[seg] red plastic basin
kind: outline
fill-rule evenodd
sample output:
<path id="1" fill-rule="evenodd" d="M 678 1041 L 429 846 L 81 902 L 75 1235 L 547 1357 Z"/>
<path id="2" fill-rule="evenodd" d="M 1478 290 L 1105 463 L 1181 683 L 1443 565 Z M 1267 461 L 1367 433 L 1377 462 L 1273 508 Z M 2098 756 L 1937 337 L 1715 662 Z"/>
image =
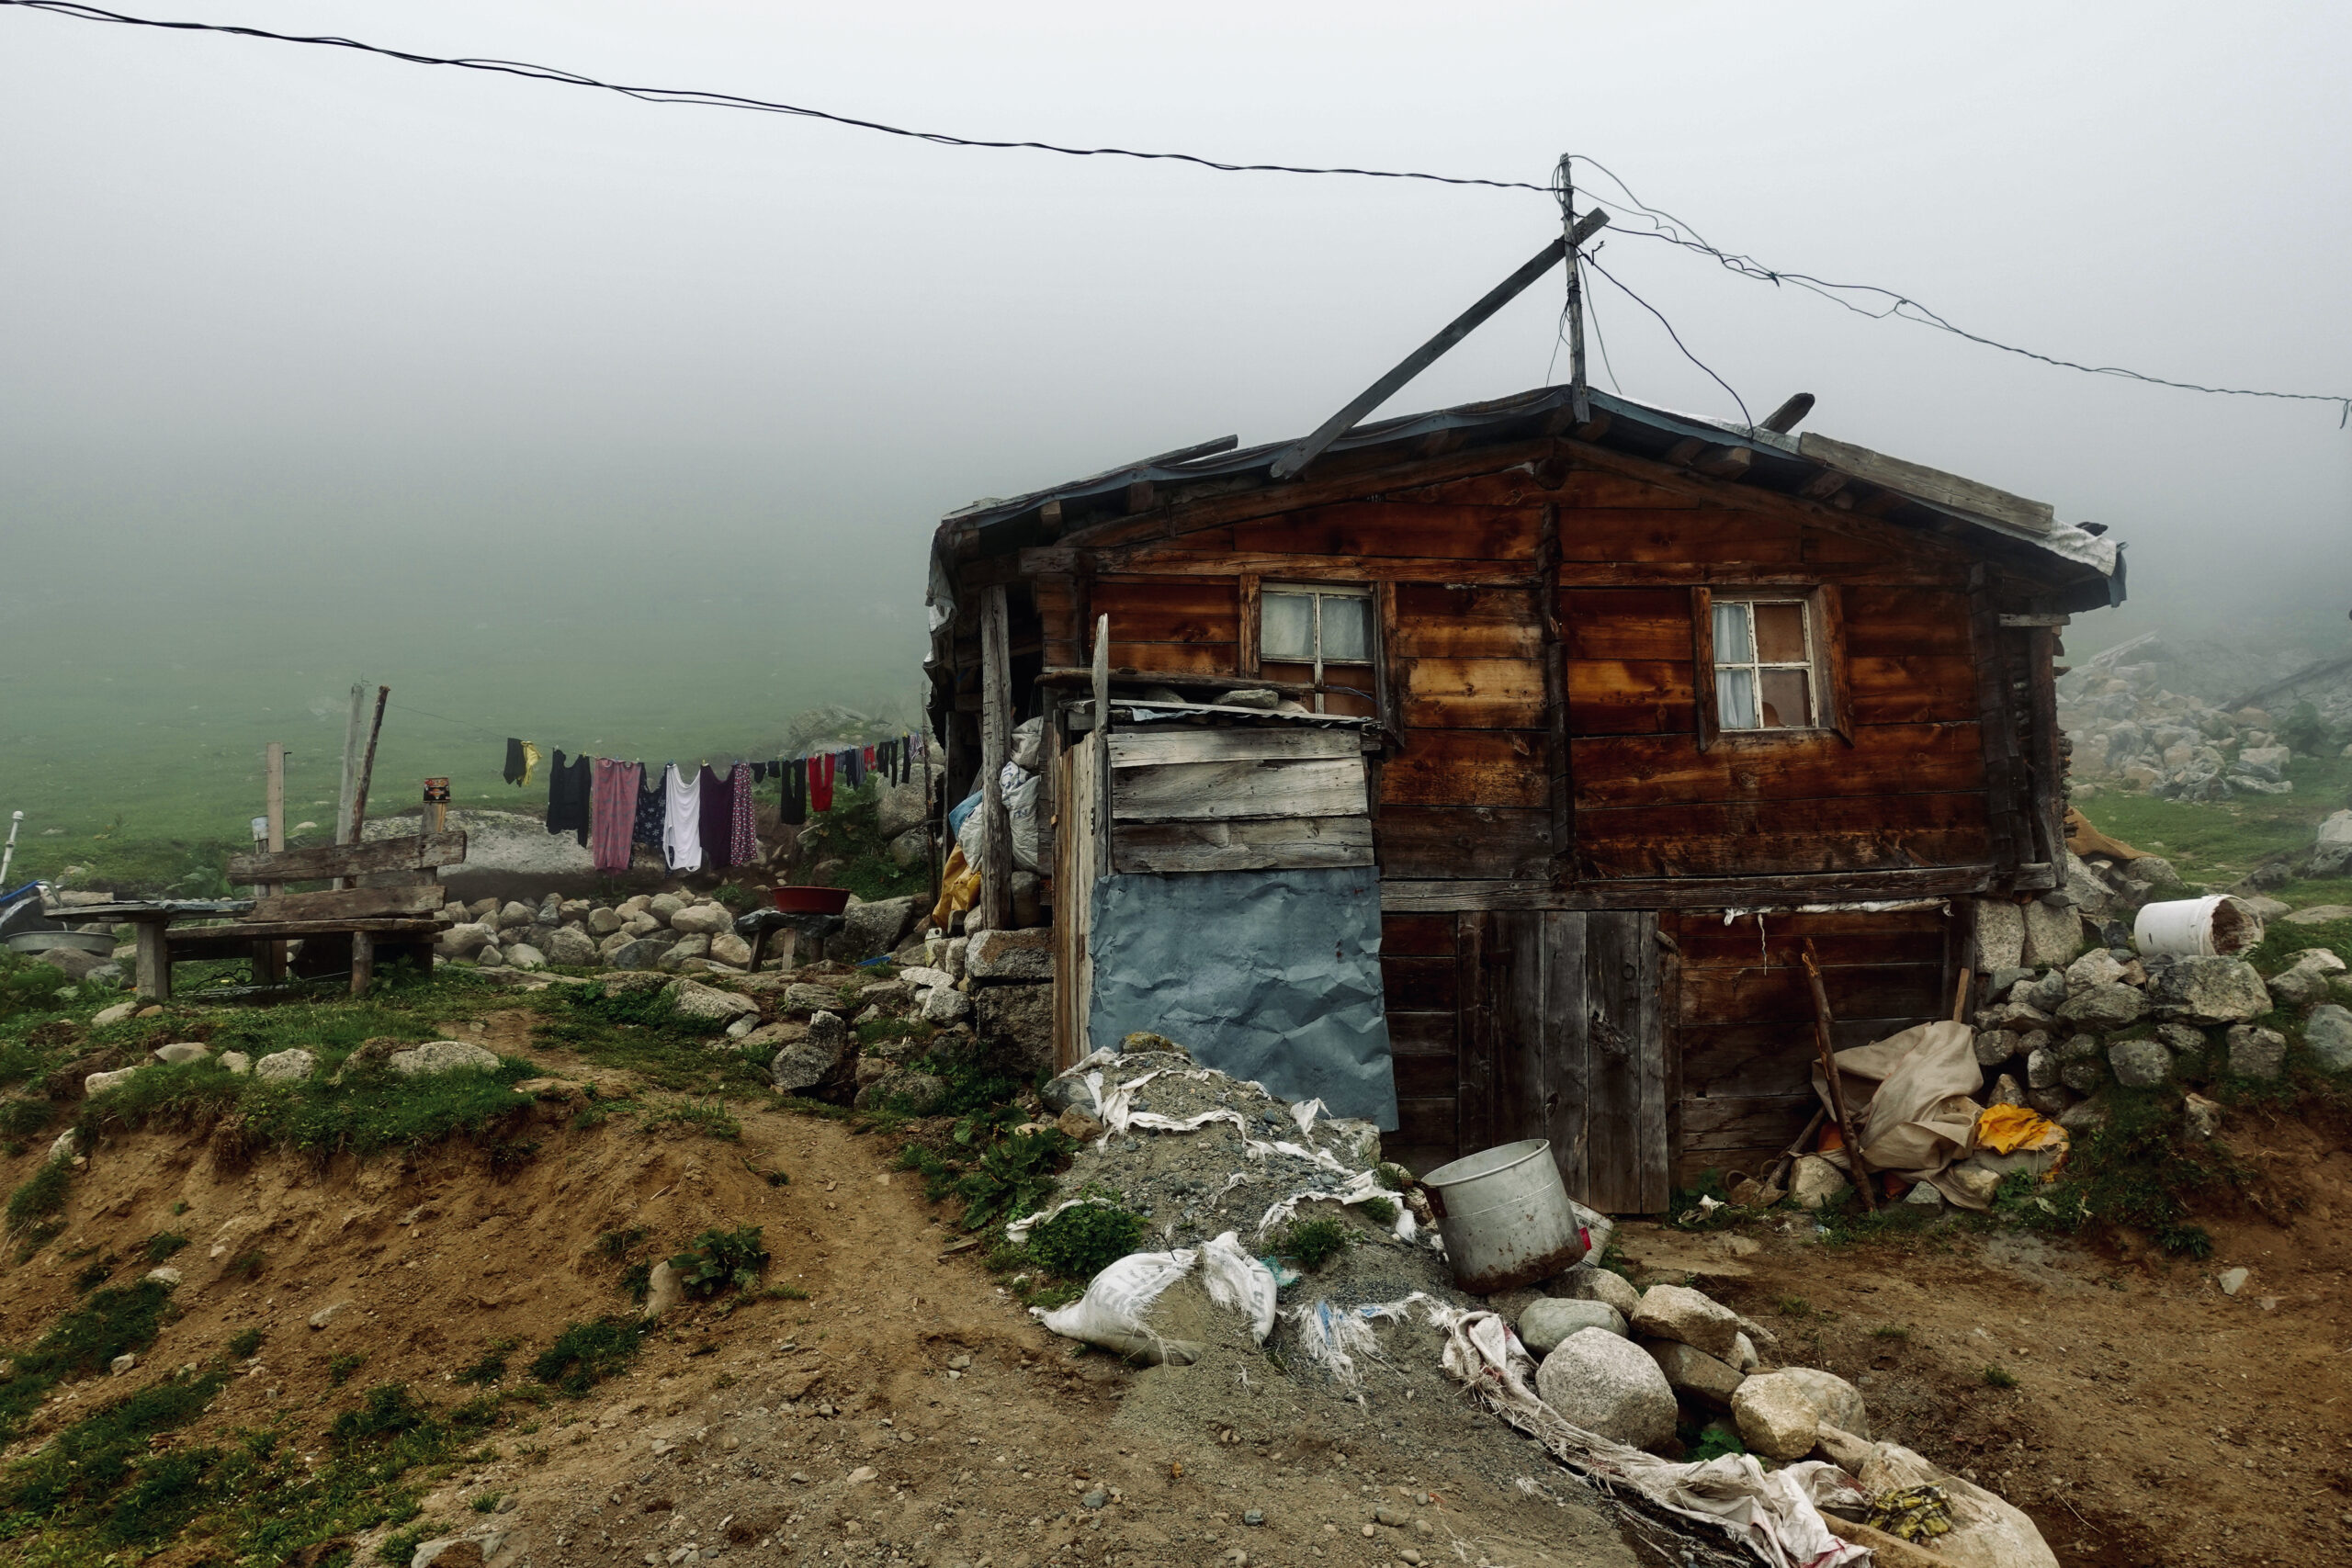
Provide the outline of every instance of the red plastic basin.
<path id="1" fill-rule="evenodd" d="M 770 889 L 775 908 L 783 912 L 836 915 L 842 912 L 852 893 L 846 889 L 815 886 L 775 886 Z"/>

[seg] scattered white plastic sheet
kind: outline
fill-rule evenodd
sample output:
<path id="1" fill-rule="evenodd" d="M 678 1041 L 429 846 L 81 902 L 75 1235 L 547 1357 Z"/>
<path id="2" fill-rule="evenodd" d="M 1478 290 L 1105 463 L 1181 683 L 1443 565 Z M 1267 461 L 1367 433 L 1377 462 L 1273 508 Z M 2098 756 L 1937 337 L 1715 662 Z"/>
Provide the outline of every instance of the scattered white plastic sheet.
<path id="1" fill-rule="evenodd" d="M 1247 1315 L 1254 1342 L 1262 1344 L 1272 1329 L 1276 1310 L 1276 1286 L 1271 1270 L 1239 1247 L 1235 1232 L 1225 1232 L 1197 1248 L 1126 1255 L 1097 1274 L 1080 1300 L 1057 1310 L 1031 1309 L 1044 1325 L 1056 1333 L 1153 1364 L 1184 1364 L 1198 1358 L 1199 1346 L 1162 1337 L 1149 1323 L 1151 1307 L 1170 1287 L 1197 1269 L 1212 1303 Z"/>
<path id="2" fill-rule="evenodd" d="M 1295 1193 L 1270 1206 L 1258 1224 L 1256 1234 L 1261 1237 L 1275 1225 L 1290 1219 L 1301 1202 L 1328 1201 L 1352 1206 L 1375 1197 L 1386 1199 L 1396 1204 L 1396 1215 L 1391 1228 L 1400 1240 L 1411 1241 L 1417 1234 L 1417 1224 L 1410 1209 L 1379 1183 L 1374 1172 L 1352 1173 L 1347 1182 L 1332 1190 L 1308 1190 Z"/>
<path id="3" fill-rule="evenodd" d="M 1056 1217 L 1069 1209 L 1090 1204 L 1116 1207 L 1114 1199 L 1090 1195 L 1068 1200 L 1010 1223 L 1005 1227 L 1007 1237 L 1016 1246 L 1024 1244 L 1032 1229 Z"/>

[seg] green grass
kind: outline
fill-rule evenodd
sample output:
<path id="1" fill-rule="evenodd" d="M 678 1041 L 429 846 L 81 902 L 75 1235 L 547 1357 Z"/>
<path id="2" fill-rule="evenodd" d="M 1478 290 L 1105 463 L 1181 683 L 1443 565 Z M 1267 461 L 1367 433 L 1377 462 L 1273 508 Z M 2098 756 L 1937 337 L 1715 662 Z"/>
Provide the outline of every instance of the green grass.
<path id="1" fill-rule="evenodd" d="M 359 1353 L 341 1353 L 330 1358 L 327 1364 L 330 1384 L 339 1387 L 347 1382 L 351 1375 L 366 1363 L 368 1357 Z"/>
<path id="2" fill-rule="evenodd" d="M 1297 1262 L 1303 1270 L 1317 1272 L 1352 1245 L 1356 1235 L 1344 1221 L 1325 1217 L 1294 1220 L 1286 1226 L 1279 1247 L 1280 1254 Z"/>
<path id="3" fill-rule="evenodd" d="M 249 1326 L 232 1337 L 226 1345 L 230 1355 L 239 1360 L 254 1357 L 265 1338 L 265 1331 L 256 1326 Z"/>
<path id="4" fill-rule="evenodd" d="M 11 1192 L 6 1209 L 8 1226 L 13 1233 L 29 1229 L 35 1222 L 62 1213 L 72 1179 L 72 1167 L 68 1161 L 44 1162 L 41 1168 Z"/>
<path id="5" fill-rule="evenodd" d="M 1997 1389 L 2013 1389 L 2018 1387 L 2018 1381 L 2016 1376 L 1998 1365 L 1988 1364 L 1982 1370 L 1981 1380 L 1986 1386 Z"/>
<path id="6" fill-rule="evenodd" d="M 756 1287 L 771 1256 L 762 1241 L 763 1226 L 743 1225 L 730 1232 L 714 1228 L 703 1231 L 669 1260 L 687 1296 L 707 1300 L 730 1289 L 748 1291 Z"/>
<path id="7" fill-rule="evenodd" d="M 148 1265 L 159 1265 L 189 1245 L 189 1238 L 180 1233 L 164 1232 L 152 1236 L 141 1246 L 141 1256 Z"/>
<path id="8" fill-rule="evenodd" d="M 2319 819 L 2345 804 L 2352 784 L 2352 759 L 2296 757 L 2287 772 L 2296 793 L 2280 796 L 2245 795 L 2211 805 L 2169 801 L 2107 786 L 2076 803 L 2086 819 L 2106 833 L 2147 852 L 2163 855 L 2187 882 L 2220 886 L 2233 881 L 2271 854 L 2310 851 Z M 2324 901 L 2352 902 L 2352 882 L 2299 884 L 2310 891 L 2286 900 L 2298 905 Z"/>
<path id="9" fill-rule="evenodd" d="M 699 1135 L 724 1141 L 740 1141 L 743 1129 L 720 1100 L 703 1101 L 679 1100 L 659 1103 L 643 1111 L 639 1125 L 640 1131 L 650 1135 L 673 1126 Z"/>
<path id="10" fill-rule="evenodd" d="M 677 1092 L 753 1094 L 767 1090 L 767 1054 L 708 1049 L 724 1029 L 718 1021 L 679 1014 L 657 987 L 628 990 L 607 997 L 599 986 L 553 987 L 524 1002 L 540 1015 L 535 1038 L 545 1043 L 568 1048 L 596 1066 L 635 1073 L 655 1087 Z"/>
<path id="11" fill-rule="evenodd" d="M 30 1348 L 13 1355 L 6 1376 L 0 1376 L 0 1439 L 12 1435 L 17 1426 L 62 1380 L 102 1373 L 118 1355 L 148 1349 L 160 1333 L 170 1310 L 171 1288 L 158 1281 L 142 1280 L 129 1286 L 97 1291 L 58 1317 Z"/>
<path id="12" fill-rule="evenodd" d="M 1084 1201 L 1030 1229 L 1027 1249 L 1039 1265 L 1061 1278 L 1085 1281 L 1119 1258 L 1139 1249 L 1145 1225 L 1141 1217 L 1119 1205 Z"/>
<path id="13" fill-rule="evenodd" d="M 586 1323 L 571 1323 L 549 1347 L 534 1359 L 531 1370 L 533 1378 L 575 1398 L 583 1395 L 597 1383 L 626 1371 L 639 1348 L 646 1326 L 637 1319 L 607 1316 Z"/>

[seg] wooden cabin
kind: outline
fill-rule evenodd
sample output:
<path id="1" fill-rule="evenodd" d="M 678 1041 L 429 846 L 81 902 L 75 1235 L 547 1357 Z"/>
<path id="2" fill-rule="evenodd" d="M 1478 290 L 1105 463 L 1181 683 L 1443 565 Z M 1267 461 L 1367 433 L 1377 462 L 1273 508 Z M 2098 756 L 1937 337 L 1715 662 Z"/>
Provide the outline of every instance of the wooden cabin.
<path id="1" fill-rule="evenodd" d="M 1089 920 L 1105 880 L 1339 867 L 1376 889 L 1375 964 L 1396 1110 L 1385 1146 L 1416 1169 L 1506 1140 L 1549 1136 L 1573 1193 L 1609 1212 L 1652 1212 L 1707 1168 L 1758 1171 L 1801 1131 L 1812 1110 L 1813 1009 L 1798 944 L 1817 945 L 1842 1048 L 1951 1012 L 1976 898 L 2029 897 L 2063 881 L 2063 739 L 2053 719 L 2053 665 L 2068 615 L 2121 602 L 2123 560 L 2100 525 L 2060 524 L 2048 504 L 1807 433 L 1719 424 L 1590 391 L 1588 419 L 1563 387 L 1356 427 L 1284 482 L 1271 477 L 1283 444 L 1238 451 L 1229 439 L 949 515 L 937 529 L 932 574 L 934 712 L 959 799 L 1020 719 L 1047 718 L 1043 797 L 1057 965 L 1057 1059 L 1118 1043 L 1093 1031 Z M 1196 770 L 1192 785 L 1152 785 L 1153 767 Z"/>

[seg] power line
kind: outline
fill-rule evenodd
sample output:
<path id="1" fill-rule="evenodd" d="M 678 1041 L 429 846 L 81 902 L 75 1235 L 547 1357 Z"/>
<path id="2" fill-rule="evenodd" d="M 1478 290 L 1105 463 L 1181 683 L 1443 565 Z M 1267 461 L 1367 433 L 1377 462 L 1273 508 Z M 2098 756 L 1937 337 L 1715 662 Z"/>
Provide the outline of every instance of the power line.
<path id="1" fill-rule="evenodd" d="M 2352 398 L 2333 394 L 2318 394 L 2206 385 L 2159 377 L 2116 366 L 2094 366 L 2041 353 L 1962 328 L 1906 294 L 1874 285 L 1831 282 L 1808 274 L 1770 267 L 1746 254 L 1726 252 L 1705 241 L 1693 225 L 1663 209 L 1645 205 L 1615 173 L 1586 154 L 1571 154 L 1573 160 L 1589 165 L 1616 185 L 1625 199 L 1622 203 L 1595 196 L 1591 198 L 1623 217 L 1648 220 L 1650 227 L 1624 226 L 1616 231 L 1633 237 L 1655 239 L 1709 257 L 1738 276 L 1776 285 L 1786 283 L 1804 288 L 1854 312 L 1878 321 L 1893 317 L 1941 331 L 1973 344 L 2056 367 L 2211 395 L 2337 403 L 2340 429 L 2352 420 Z M 1873 308 L 1849 297 L 1865 295 L 1884 301 L 1883 308 Z"/>
<path id="2" fill-rule="evenodd" d="M 1108 157 L 1186 164 L 1218 172 L 1352 176 L 1545 193 L 1550 188 L 1540 184 L 1374 168 L 1228 163 L 1189 152 L 1105 147 L 1079 147 L 1029 140 L 992 140 L 912 129 L 805 106 L 705 90 L 631 85 L 605 81 L 564 69 L 528 62 L 474 57 L 446 57 L 400 50 L 340 36 L 288 34 L 254 27 L 136 17 L 68 0 L 0 0 L 0 4 L 49 12 L 76 19 L 347 50 L 410 63 L 486 72 L 610 92 L 648 102 L 740 109 L 804 118 L 947 147 L 1031 151 L 1080 157 Z"/>
<path id="3" fill-rule="evenodd" d="M 1040 152 L 1076 157 L 1104 157 L 1182 164 L 1216 172 L 1361 177 L 1555 195 L 1557 185 L 1363 167 L 1227 162 L 1191 152 L 1068 145 L 1028 140 L 995 140 L 918 130 L 814 107 L 701 89 L 666 88 L 617 84 L 547 65 L 488 58 L 435 56 L 332 35 L 295 35 L 240 25 L 143 17 L 67 0 L 0 0 L 0 5 L 41 11 L 74 19 L 347 50 L 410 63 L 485 72 L 613 93 L 647 102 L 728 108 L 799 117 L 945 147 Z M 1617 231 L 1668 243 L 1709 257 L 1737 276 L 1779 286 L 1792 284 L 1874 320 L 1893 317 L 1950 333 L 1973 344 L 2055 367 L 2208 395 L 2336 403 L 2340 428 L 2352 422 L 2352 397 L 2209 385 L 2156 376 L 2118 366 L 2095 366 L 2032 350 L 1962 328 L 1906 294 L 1879 286 L 1832 282 L 1813 275 L 1770 267 L 1747 255 L 1724 250 L 1706 241 L 1692 224 L 1640 200 L 1619 175 L 1589 155 L 1570 154 L 1615 184 L 1623 199 L 1590 198 L 1630 220 Z M 1663 316 L 1603 269 L 1603 276 L 1664 322 Z M 1884 302 L 1876 308 L 1849 297 L 1860 295 Z"/>
<path id="4" fill-rule="evenodd" d="M 1665 315 L 1617 278 L 1590 256 L 1583 257 L 1584 263 L 1657 319 L 1676 345 L 1689 360 L 1723 388 L 1739 406 L 1744 423 L 1752 429 L 1757 423 L 1744 400 L 1734 388 L 1690 350 Z"/>

